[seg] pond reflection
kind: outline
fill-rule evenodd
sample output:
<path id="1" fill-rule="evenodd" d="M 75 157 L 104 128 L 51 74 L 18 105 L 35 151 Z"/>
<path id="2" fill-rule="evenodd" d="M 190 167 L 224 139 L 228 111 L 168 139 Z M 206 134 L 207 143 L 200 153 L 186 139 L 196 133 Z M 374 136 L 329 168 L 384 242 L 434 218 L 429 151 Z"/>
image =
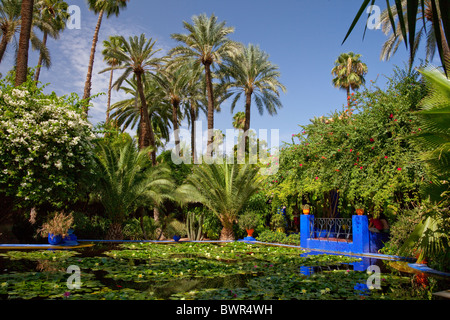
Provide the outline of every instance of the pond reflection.
<path id="1" fill-rule="evenodd" d="M 299 256 L 302 257 L 306 257 L 316 255 L 325 255 L 323 254 L 351 257 L 360 259 L 358 261 L 347 263 L 341 263 L 336 265 L 316 266 L 300 266 L 300 273 L 304 275 L 309 276 L 315 273 L 318 273 L 326 271 L 341 270 L 348 270 L 366 272 L 372 267 L 375 266 L 379 268 L 382 272 L 386 272 L 386 267 L 382 260 L 376 258 L 359 256 L 343 255 L 314 251 L 304 253 Z"/>

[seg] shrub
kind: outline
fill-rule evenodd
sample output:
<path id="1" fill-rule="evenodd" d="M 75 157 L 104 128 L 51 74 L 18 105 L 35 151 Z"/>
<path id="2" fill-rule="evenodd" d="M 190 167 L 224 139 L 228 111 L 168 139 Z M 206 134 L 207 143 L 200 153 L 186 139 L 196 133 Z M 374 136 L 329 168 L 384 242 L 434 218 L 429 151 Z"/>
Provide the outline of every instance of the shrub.
<path id="1" fill-rule="evenodd" d="M 64 206 L 69 201 L 74 201 L 80 193 L 80 185 L 90 170 L 91 158 L 93 149 L 91 143 L 95 137 L 92 131 L 92 126 L 82 118 L 76 95 L 65 97 L 58 97 L 54 93 L 47 95 L 30 79 L 20 87 L 14 88 L 12 74 L 0 81 L 0 158 L 0 192 L 18 199 L 19 206 L 26 207 L 33 207 L 45 203 L 49 203 L 59 208 Z"/>
<path id="2" fill-rule="evenodd" d="M 266 230 L 262 232 L 261 232 L 259 236 L 256 238 L 258 241 L 270 243 L 276 243 L 292 245 L 300 245 L 300 235 L 298 234 L 293 234 L 289 235 L 289 236 L 284 233 L 280 232 L 275 232 L 270 230 Z"/>

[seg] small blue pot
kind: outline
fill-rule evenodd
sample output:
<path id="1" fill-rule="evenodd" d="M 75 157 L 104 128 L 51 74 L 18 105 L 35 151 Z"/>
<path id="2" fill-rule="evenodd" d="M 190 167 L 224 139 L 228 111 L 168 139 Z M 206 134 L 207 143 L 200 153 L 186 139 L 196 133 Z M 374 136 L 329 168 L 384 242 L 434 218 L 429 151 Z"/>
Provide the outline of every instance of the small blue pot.
<path id="1" fill-rule="evenodd" d="M 175 242 L 177 242 L 182 238 L 179 236 L 174 236 L 173 238 Z"/>
<path id="2" fill-rule="evenodd" d="M 60 235 L 56 235 L 56 236 L 52 234 L 49 234 L 48 236 L 48 240 L 49 244 L 54 245 L 58 245 L 62 243 L 62 236 Z"/>

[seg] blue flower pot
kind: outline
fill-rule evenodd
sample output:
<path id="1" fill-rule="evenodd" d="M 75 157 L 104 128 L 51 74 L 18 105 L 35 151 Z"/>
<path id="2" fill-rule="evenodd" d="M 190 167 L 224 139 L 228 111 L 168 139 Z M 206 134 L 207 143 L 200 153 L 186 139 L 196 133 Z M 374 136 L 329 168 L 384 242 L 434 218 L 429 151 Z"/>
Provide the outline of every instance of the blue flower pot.
<path id="1" fill-rule="evenodd" d="M 177 242 L 182 238 L 179 236 L 174 236 L 173 238 L 175 242 Z"/>
<path id="2" fill-rule="evenodd" d="M 49 244 L 54 245 L 58 245 L 62 243 L 62 236 L 60 235 L 56 235 L 56 236 L 52 234 L 49 234 L 48 236 L 48 240 Z"/>

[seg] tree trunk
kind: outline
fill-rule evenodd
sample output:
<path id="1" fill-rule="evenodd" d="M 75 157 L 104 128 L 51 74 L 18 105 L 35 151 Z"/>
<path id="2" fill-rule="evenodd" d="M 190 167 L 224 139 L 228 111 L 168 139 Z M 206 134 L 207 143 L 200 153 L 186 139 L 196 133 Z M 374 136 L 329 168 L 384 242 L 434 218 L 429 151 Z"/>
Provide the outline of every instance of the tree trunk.
<path id="1" fill-rule="evenodd" d="M 101 26 L 102 20 L 104 14 L 104 10 L 100 11 L 92 43 L 91 53 L 90 58 L 85 86 L 84 91 L 83 100 L 89 99 L 91 95 L 92 79 L 93 68 L 95 56 L 97 42 L 98 42 L 99 31 Z M 89 109 L 89 102 L 85 101 L 85 105 L 83 106 L 83 110 L 85 118 L 87 118 Z"/>
<path id="2" fill-rule="evenodd" d="M 235 240 L 234 232 L 233 231 L 232 227 L 226 227 L 224 225 L 221 231 L 220 238 L 221 241 L 230 241 Z"/>
<path id="3" fill-rule="evenodd" d="M 246 95 L 245 115 L 244 129 L 245 143 L 245 152 L 249 152 L 249 135 L 250 125 L 251 105 L 252 91 L 249 91 Z"/>
<path id="4" fill-rule="evenodd" d="M 205 66 L 206 84 L 208 103 L 208 113 L 207 117 L 208 121 L 208 125 L 207 146 L 207 156 L 213 157 L 213 140 L 214 118 L 214 96 L 213 89 L 211 72 L 210 68 L 211 64 L 206 63 Z"/>
<path id="5" fill-rule="evenodd" d="M 122 224 L 114 222 L 110 227 L 107 234 L 106 239 L 109 240 L 123 240 Z"/>
<path id="6" fill-rule="evenodd" d="M 3 33 L 2 39 L 0 43 L 0 64 L 2 60 L 8 44 L 9 42 L 9 38 L 7 36 L 7 30 L 4 30 Z"/>
<path id="7" fill-rule="evenodd" d="M 21 8 L 21 18 L 22 18 L 18 52 L 17 57 L 16 72 L 15 87 L 19 86 L 24 83 L 27 79 L 28 69 L 28 55 L 32 23 L 34 3 L 34 0 L 23 0 Z"/>
<path id="8" fill-rule="evenodd" d="M 196 149 L 195 145 L 196 139 L 195 130 L 196 132 L 196 124 L 195 126 L 196 118 L 196 113 L 194 108 L 194 104 L 191 102 L 190 110 L 191 122 L 191 148 L 192 164 L 196 164 L 197 162 Z"/>
<path id="9" fill-rule="evenodd" d="M 176 155 L 179 156 L 180 156 L 180 138 L 179 134 L 178 117 L 178 113 L 177 115 L 179 104 L 178 100 L 174 99 L 172 99 L 172 118 L 174 133 L 175 143 L 175 147 Z"/>
<path id="10" fill-rule="evenodd" d="M 111 99 L 112 86 L 113 78 L 113 74 L 114 70 L 111 70 L 109 83 L 108 92 L 107 108 L 106 115 L 106 124 L 109 124 L 110 118 Z"/>
<path id="11" fill-rule="evenodd" d="M 40 53 L 38 62 L 35 75 L 35 81 L 38 82 L 40 77 L 40 73 L 42 66 L 43 59 L 43 55 L 44 54 Z M 46 31 L 45 33 L 44 31 L 43 40 L 42 42 L 44 47 L 46 46 L 47 42 L 48 35 Z"/>
<path id="12" fill-rule="evenodd" d="M 224 216 L 220 216 L 219 219 L 221 221 L 222 227 L 220 238 L 220 240 L 225 241 L 231 240 L 235 240 L 235 238 L 233 228 L 233 219 L 228 218 L 227 216 L 223 215 Z"/>
<path id="13" fill-rule="evenodd" d="M 150 146 L 154 149 L 151 152 L 152 165 L 156 167 L 156 146 L 154 134 L 148 112 L 148 107 L 146 102 L 144 90 L 141 77 L 141 74 L 137 73 L 136 75 L 137 83 L 137 87 L 139 94 L 141 103 L 140 114 L 140 128 L 139 147 L 141 150 L 146 148 L 146 147 Z"/>

